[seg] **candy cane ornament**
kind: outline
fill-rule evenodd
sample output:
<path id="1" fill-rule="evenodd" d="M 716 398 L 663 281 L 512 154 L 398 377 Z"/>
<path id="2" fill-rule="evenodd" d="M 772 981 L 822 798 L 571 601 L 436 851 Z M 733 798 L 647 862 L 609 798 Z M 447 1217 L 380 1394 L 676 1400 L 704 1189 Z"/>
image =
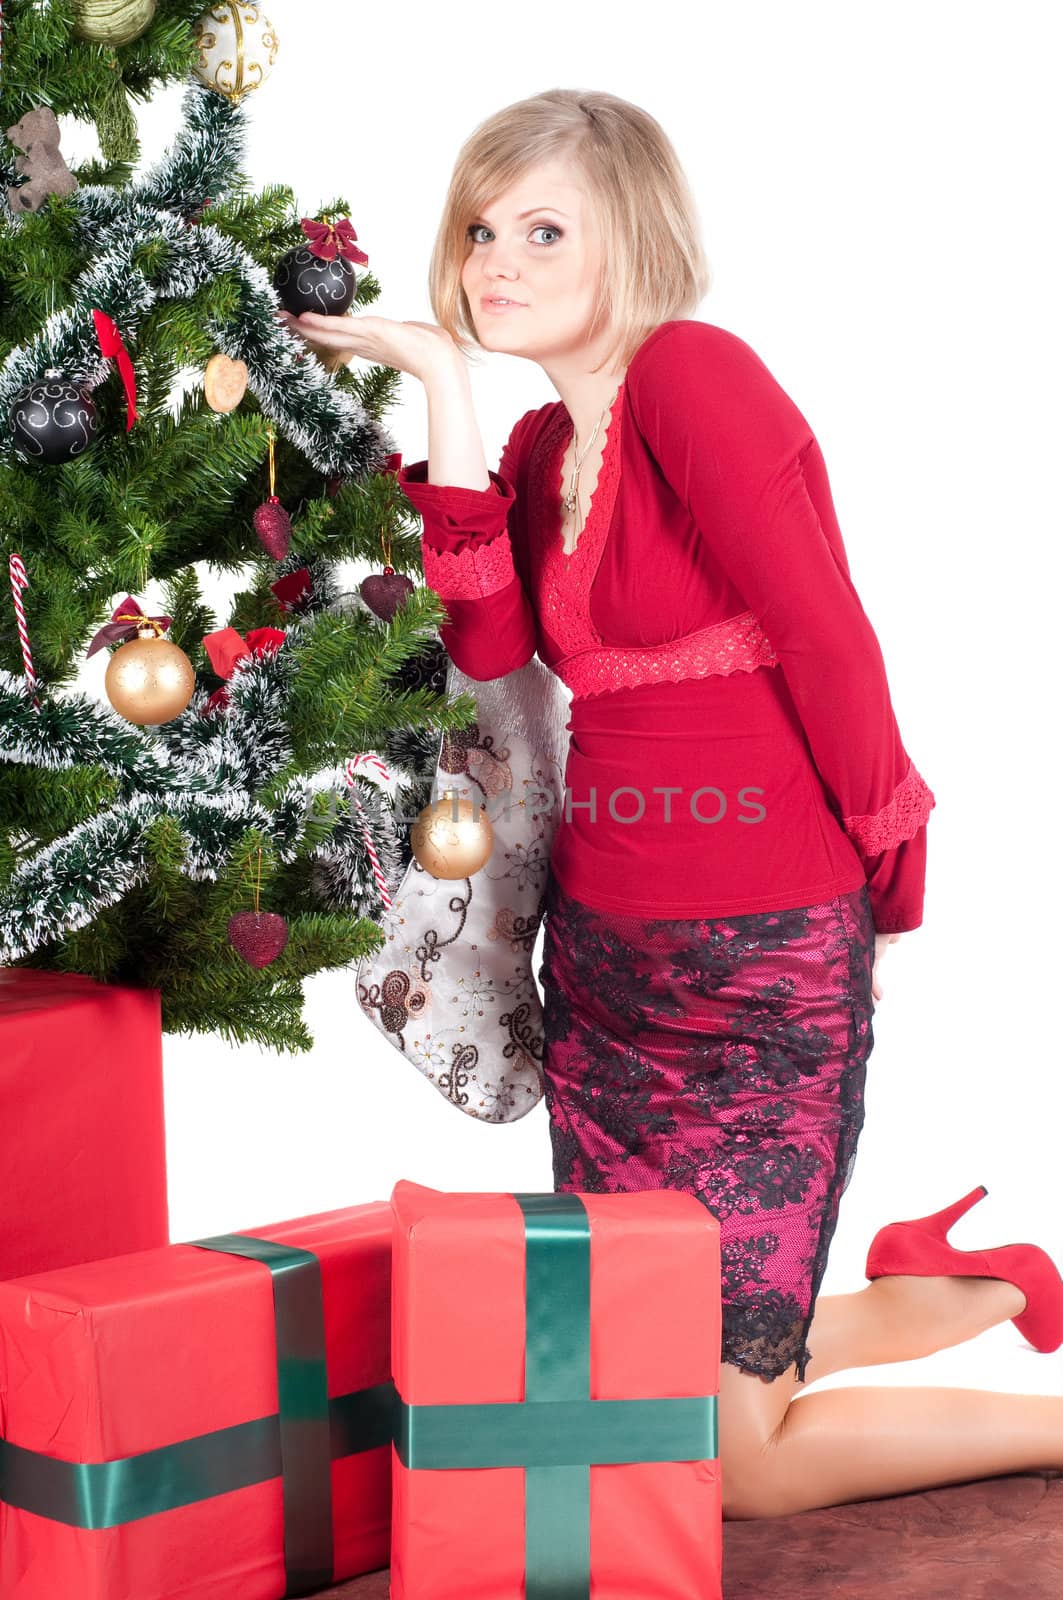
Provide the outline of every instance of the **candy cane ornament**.
<path id="1" fill-rule="evenodd" d="M 37 682 L 33 668 L 29 636 L 21 592 L 30 585 L 21 556 L 16 552 L 11 554 L 9 561 L 9 573 L 14 607 L 28 691 L 38 712 L 41 708 L 37 690 Z"/>
<path id="2" fill-rule="evenodd" d="M 366 816 L 356 791 L 354 777 L 356 769 L 361 765 L 373 767 L 384 780 L 388 780 L 391 776 L 383 762 L 374 755 L 364 752 L 346 762 L 346 775 L 354 803 L 362 820 L 363 834 L 367 852 L 371 862 L 378 890 L 385 908 L 391 909 L 392 903 L 375 848 Z"/>

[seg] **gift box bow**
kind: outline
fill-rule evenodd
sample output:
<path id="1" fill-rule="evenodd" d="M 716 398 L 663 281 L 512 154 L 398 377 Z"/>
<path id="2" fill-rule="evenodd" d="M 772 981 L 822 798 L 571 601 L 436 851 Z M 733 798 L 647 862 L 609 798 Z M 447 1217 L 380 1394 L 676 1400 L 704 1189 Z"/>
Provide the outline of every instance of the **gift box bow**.
<path id="1" fill-rule="evenodd" d="M 395 1446 L 403 1465 L 414 1470 L 468 1469 L 521 1466 L 525 1468 L 525 1600 L 590 1600 L 590 1465 L 700 1461 L 718 1458 L 717 1395 L 604 1400 L 591 1398 L 590 1219 L 577 1193 L 514 1194 L 524 1218 L 526 1307 L 525 1400 L 513 1402 L 409 1404 L 396 1389 Z"/>
<path id="2" fill-rule="evenodd" d="M 188 1242 L 200 1248 L 246 1257 L 266 1265 L 272 1280 L 277 1358 L 278 1412 L 117 1460 L 88 1463 L 67 1462 L 0 1440 L 0 1501 L 75 1528 L 102 1530 L 276 1478 L 282 1477 L 286 1596 L 306 1596 L 334 1582 L 331 1461 L 392 1442 L 395 1394 L 391 1381 L 334 1397 L 328 1394 L 321 1264 L 311 1251 L 248 1235 L 224 1235 Z"/>

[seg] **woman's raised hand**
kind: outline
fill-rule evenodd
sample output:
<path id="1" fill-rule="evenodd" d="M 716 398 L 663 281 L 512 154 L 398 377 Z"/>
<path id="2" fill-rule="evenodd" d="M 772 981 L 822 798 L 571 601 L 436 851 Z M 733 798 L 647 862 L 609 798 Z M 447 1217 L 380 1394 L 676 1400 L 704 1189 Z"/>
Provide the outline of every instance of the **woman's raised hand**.
<path id="1" fill-rule="evenodd" d="M 277 313 L 292 332 L 299 335 L 319 357 L 331 364 L 357 357 L 406 372 L 424 381 L 443 362 L 453 362 L 460 352 L 452 336 L 436 324 L 414 320 L 400 321 L 373 315 L 329 315 L 305 312 L 298 316 L 282 309 Z"/>

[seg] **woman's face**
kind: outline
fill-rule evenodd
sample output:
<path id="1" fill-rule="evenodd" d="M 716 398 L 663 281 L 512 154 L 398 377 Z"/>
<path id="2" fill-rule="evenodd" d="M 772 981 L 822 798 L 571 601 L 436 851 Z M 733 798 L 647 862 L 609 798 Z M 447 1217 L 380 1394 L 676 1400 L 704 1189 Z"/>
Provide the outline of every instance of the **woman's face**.
<path id="1" fill-rule="evenodd" d="M 593 314 L 600 268 L 599 241 L 579 173 L 565 163 L 550 163 L 534 168 L 469 222 L 462 282 L 478 339 L 485 348 L 538 359 L 584 346 Z M 501 295 L 519 303 L 508 310 L 495 311 L 483 306 L 484 297 Z"/>

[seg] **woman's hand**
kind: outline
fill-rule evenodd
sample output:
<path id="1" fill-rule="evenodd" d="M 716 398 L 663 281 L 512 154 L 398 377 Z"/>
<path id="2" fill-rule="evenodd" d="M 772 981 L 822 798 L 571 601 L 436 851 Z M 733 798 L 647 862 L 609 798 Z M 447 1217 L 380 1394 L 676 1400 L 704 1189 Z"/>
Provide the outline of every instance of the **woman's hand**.
<path id="1" fill-rule="evenodd" d="M 883 992 L 877 980 L 877 970 L 879 962 L 887 946 L 897 941 L 901 936 L 900 932 L 888 933 L 875 933 L 875 951 L 872 978 L 872 994 L 875 1001 L 883 999 Z"/>
<path id="2" fill-rule="evenodd" d="M 370 315 L 333 315 L 305 312 L 297 316 L 282 309 L 277 313 L 290 331 L 302 337 L 312 350 L 329 365 L 345 363 L 355 356 L 409 373 L 423 381 L 444 361 L 454 362 L 460 355 L 459 348 L 449 333 L 435 324 L 413 320 L 401 321 Z"/>

